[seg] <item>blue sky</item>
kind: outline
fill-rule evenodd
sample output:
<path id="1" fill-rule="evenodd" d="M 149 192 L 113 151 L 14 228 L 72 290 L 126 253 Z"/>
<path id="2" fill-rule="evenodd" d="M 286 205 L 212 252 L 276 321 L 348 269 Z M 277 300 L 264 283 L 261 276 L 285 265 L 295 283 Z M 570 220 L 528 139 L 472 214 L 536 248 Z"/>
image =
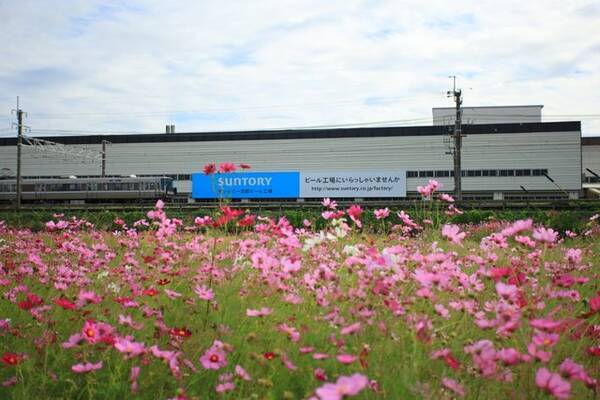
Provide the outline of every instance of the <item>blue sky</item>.
<path id="1" fill-rule="evenodd" d="M 64 0 L 60 1 L 22 0 L 18 2 L 0 1 L 0 48 L 3 58 L 0 69 L 0 136 L 14 135 L 9 126 L 14 119 L 10 112 L 18 94 L 23 109 L 28 112 L 27 122 L 35 135 L 52 134 L 52 130 L 69 130 L 76 134 L 90 132 L 164 132 L 164 124 L 175 124 L 177 132 L 260 129 L 345 124 L 370 124 L 382 120 L 401 125 L 431 125 L 431 108 L 453 105 L 445 95 L 452 83 L 448 75 L 457 75 L 466 106 L 543 104 L 545 120 L 581 119 L 584 135 L 600 135 L 600 4 L 596 1 L 411 1 L 390 0 L 270 1 L 124 1 Z"/>

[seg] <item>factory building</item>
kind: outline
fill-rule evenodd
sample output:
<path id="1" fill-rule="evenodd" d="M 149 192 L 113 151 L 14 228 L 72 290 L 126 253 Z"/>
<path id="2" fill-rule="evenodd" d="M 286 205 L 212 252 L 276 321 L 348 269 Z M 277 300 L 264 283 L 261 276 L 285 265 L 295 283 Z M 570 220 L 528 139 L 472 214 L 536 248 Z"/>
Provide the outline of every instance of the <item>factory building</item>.
<path id="1" fill-rule="evenodd" d="M 52 137 L 47 139 L 63 144 L 70 149 L 101 151 L 103 140 L 107 141 L 105 159 L 107 176 L 149 176 L 164 175 L 173 177 L 179 193 L 192 193 L 191 175 L 202 170 L 204 165 L 211 162 L 247 163 L 252 167 L 251 171 L 270 172 L 298 171 L 309 174 L 398 173 L 405 177 L 405 192 L 402 197 L 417 197 L 416 187 L 434 178 L 443 184 L 443 191 L 453 192 L 453 157 L 448 153 L 451 146 L 449 117 L 453 109 L 433 109 L 435 125 L 428 126 L 251 131 Z M 502 108 L 464 108 L 463 117 L 462 180 L 463 198 L 489 200 L 533 198 L 543 199 L 578 198 L 582 195 L 582 177 L 586 167 L 595 172 L 600 170 L 599 141 L 582 141 L 580 122 L 541 122 L 541 105 Z M 25 146 L 23 150 L 22 174 L 25 178 L 36 177 L 101 176 L 101 165 L 98 159 L 92 162 L 49 152 L 39 152 Z M 16 170 L 16 140 L 12 138 L 0 139 L 0 168 L 6 177 Z"/>

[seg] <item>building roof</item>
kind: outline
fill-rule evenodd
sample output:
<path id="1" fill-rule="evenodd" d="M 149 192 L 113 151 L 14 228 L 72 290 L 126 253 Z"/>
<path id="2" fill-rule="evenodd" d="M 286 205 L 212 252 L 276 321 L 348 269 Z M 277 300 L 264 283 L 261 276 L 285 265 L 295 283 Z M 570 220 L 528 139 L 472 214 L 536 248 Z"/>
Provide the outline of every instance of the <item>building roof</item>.
<path id="1" fill-rule="evenodd" d="M 149 143 L 215 141 L 254 140 L 316 139 L 323 138 L 387 137 L 418 136 L 434 136 L 449 135 L 451 127 L 443 125 L 436 126 L 384 127 L 352 128 L 322 129 L 243 131 L 221 132 L 200 132 L 165 134 L 94 135 L 78 136 L 60 136 L 44 137 L 42 138 L 63 144 L 101 144 L 102 140 L 107 140 L 114 144 L 133 143 Z M 463 125 L 463 134 L 539 133 L 550 132 L 566 132 L 581 131 L 581 122 L 567 122 L 519 123 L 496 124 Z M 0 146 L 16 146 L 16 138 L 0 138 Z"/>

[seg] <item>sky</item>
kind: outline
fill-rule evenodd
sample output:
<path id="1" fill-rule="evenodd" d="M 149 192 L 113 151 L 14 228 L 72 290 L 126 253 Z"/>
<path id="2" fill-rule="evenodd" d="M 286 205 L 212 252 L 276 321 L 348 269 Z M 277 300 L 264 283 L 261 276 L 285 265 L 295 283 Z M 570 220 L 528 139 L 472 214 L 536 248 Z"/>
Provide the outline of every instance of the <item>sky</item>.
<path id="1" fill-rule="evenodd" d="M 164 133 L 166 124 L 174 124 L 177 132 L 192 132 L 342 126 L 390 126 L 431 125 L 431 108 L 454 106 L 446 94 L 452 87 L 451 74 L 456 76 L 457 87 L 462 89 L 465 106 L 543 104 L 543 121 L 581 120 L 583 136 L 600 135 L 600 1 L 509 0 L 456 1 L 346 0 L 214 0 L 190 1 L 0 0 L 0 138 L 17 135 L 11 127 L 17 95 L 32 136 L 126 133 Z"/>

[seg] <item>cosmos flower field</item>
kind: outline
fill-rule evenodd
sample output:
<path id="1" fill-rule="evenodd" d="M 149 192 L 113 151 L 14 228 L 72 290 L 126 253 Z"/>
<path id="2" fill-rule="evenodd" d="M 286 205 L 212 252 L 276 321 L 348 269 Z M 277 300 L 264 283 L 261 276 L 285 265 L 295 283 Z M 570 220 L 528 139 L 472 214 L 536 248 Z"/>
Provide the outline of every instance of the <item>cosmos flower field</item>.
<path id="1" fill-rule="evenodd" d="M 328 228 L 314 232 L 312 220 L 294 228 L 285 218 L 267 218 L 223 205 L 218 219 L 199 214 L 192 227 L 168 216 L 160 201 L 147 217 L 130 226 L 117 219 L 115 231 L 100 231 L 84 220 L 56 217 L 41 231 L 19 230 L 0 223 L 0 398 L 128 399 L 343 399 L 476 399 L 597 399 L 600 360 L 600 230 L 597 215 L 591 218 L 584 232 L 558 232 L 526 220 L 508 222 L 494 221 L 470 226 L 443 224 L 387 209 L 365 211 L 357 205 L 343 210 L 327 198 L 322 205 Z M 381 233 L 363 228 L 360 216 L 372 211 L 385 228 Z M 420 190 L 455 213 L 450 196 L 436 197 L 434 184 Z"/>

